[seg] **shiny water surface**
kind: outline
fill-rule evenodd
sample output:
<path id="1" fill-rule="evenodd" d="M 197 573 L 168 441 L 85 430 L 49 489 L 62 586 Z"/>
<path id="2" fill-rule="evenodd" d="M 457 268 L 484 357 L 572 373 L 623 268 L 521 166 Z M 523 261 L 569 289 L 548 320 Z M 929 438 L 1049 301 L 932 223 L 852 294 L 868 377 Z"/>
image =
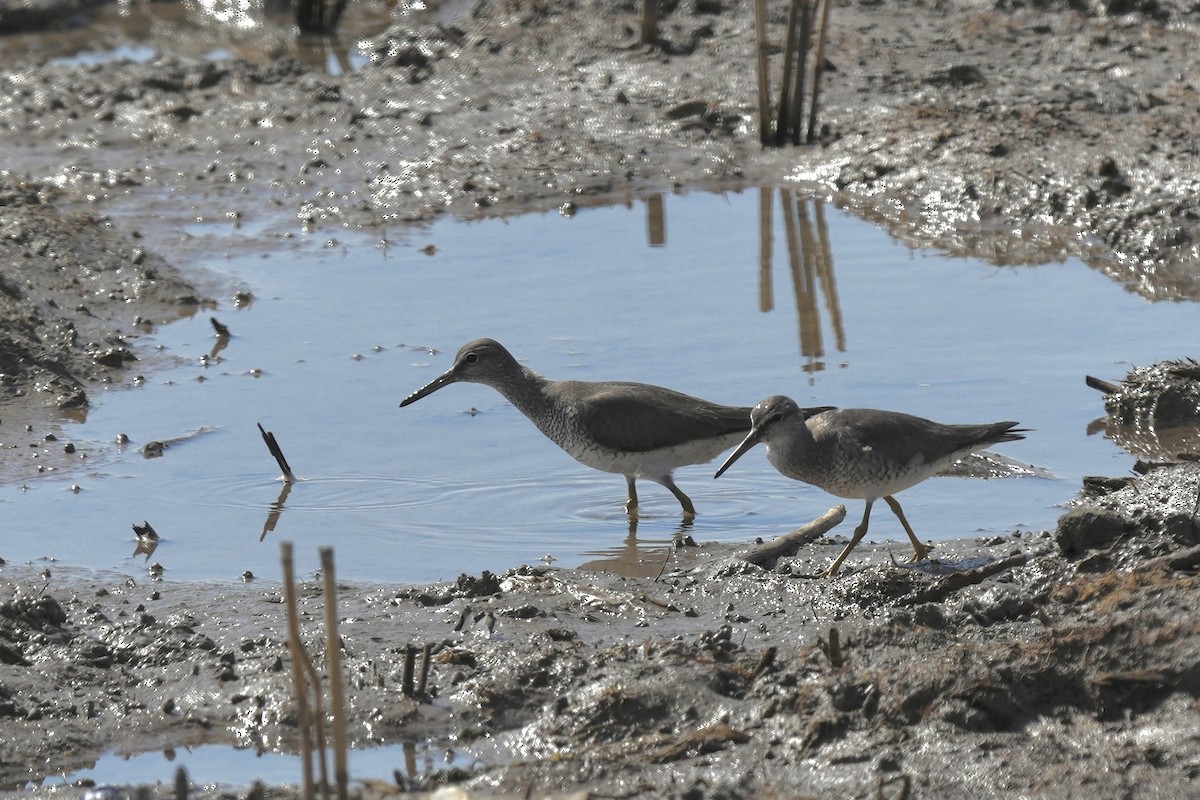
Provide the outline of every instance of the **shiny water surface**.
<path id="1" fill-rule="evenodd" d="M 906 514 L 922 539 L 1050 531 L 1086 474 L 1125 474 L 1134 459 L 1088 426 L 1102 414 L 1101 396 L 1084 385 L 1085 374 L 1119 379 L 1130 365 L 1183 355 L 1179 348 L 1196 339 L 1192 303 L 1149 303 L 1078 261 L 1006 268 L 904 248 L 876 228 L 824 205 L 767 190 L 651 197 L 624 205 L 472 223 L 446 220 L 420 232 L 318 233 L 307 239 L 274 238 L 270 224 L 186 223 L 177 234 L 204 243 L 205 266 L 253 292 L 254 302 L 235 308 L 231 288 L 215 311 L 161 328 L 141 342 L 176 357 L 180 364 L 124 391 L 95 392 L 87 420 L 60 433 L 85 457 L 70 475 L 12 475 L 0 492 L 6 535 L 0 555 L 12 562 L 50 560 L 140 573 L 157 563 L 165 580 L 279 578 L 279 541 L 294 540 L 301 573 L 315 569 L 319 546 L 334 546 L 340 579 L 420 583 L 553 558 L 555 564 L 657 574 L 680 527 L 678 502 L 658 485 L 641 482 L 642 514 L 634 531 L 623 510 L 624 480 L 574 463 L 489 387 L 453 385 L 400 410 L 399 401 L 448 367 L 459 345 L 480 335 L 497 338 L 530 367 L 551 378 L 636 380 L 664 385 L 720 402 L 750 405 L 770 394 L 789 394 L 801 403 L 892 408 L 951 423 L 1016 419 L 1032 433 L 997 450 L 1057 476 L 995 479 L 937 478 L 903 493 Z M 715 464 L 681 469 L 675 477 L 700 514 L 687 532 L 698 541 L 744 542 L 785 532 L 825 511 L 836 499 L 776 473 L 759 447 L 714 482 Z M 285 486 L 255 424 L 274 432 L 300 481 Z M 907 542 L 896 520 L 882 508 L 871 524 L 871 539 Z M 139 547 L 130 526 L 147 520 L 163 538 L 156 548 Z M 227 343 L 216 340 L 208 316 L 215 316 L 233 332 Z M 155 440 L 168 442 L 160 457 L 145 458 L 141 448 Z M 861 514 L 861 503 L 850 501 L 846 535 Z"/>
<path id="2" fill-rule="evenodd" d="M 296 784 L 303 771 L 299 755 L 207 744 L 198 746 L 171 748 L 132 755 L 106 754 L 90 767 L 47 777 L 35 785 L 42 786 L 77 785 L 84 780 L 97 787 L 164 784 L 172 786 L 178 769 L 184 770 L 193 785 L 249 786 L 257 780 L 270 784 Z M 395 773 L 413 781 L 454 767 L 469 768 L 475 759 L 465 751 L 432 748 L 423 744 L 406 743 L 348 751 L 347 760 L 350 774 L 390 777 Z M 332 773 L 331 756 L 326 765 Z"/>

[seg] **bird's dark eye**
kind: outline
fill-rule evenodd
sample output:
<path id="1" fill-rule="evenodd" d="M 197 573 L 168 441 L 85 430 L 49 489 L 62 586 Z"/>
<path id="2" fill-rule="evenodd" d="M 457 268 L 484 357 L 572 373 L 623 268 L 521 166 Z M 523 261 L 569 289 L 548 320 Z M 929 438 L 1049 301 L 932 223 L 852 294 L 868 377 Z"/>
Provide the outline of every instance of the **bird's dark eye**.
<path id="1" fill-rule="evenodd" d="M 775 412 L 770 418 L 770 422 L 778 422 L 782 420 L 784 416 L 782 412 Z"/>
<path id="2" fill-rule="evenodd" d="M 467 364 L 472 365 L 477 363 L 479 357 L 476 353 L 472 352 L 465 355 L 463 361 Z"/>

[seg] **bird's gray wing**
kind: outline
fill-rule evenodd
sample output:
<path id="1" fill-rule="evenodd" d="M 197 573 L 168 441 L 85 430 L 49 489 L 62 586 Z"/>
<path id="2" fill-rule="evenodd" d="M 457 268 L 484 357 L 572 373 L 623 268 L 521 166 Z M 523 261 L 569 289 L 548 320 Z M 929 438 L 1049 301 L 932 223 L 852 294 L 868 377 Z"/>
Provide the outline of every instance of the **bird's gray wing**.
<path id="1" fill-rule="evenodd" d="M 750 408 L 720 405 L 665 388 L 635 383 L 607 383 L 584 396 L 578 404 L 578 421 L 601 446 L 625 452 L 640 452 L 673 446 L 699 439 L 747 432 L 750 427 Z"/>
<path id="2" fill-rule="evenodd" d="M 1010 422 L 975 425 L 947 425 L 904 413 L 863 409 L 849 409 L 840 412 L 841 423 L 839 427 L 842 436 L 861 447 L 869 446 L 882 458 L 891 463 L 907 464 L 915 457 L 926 463 L 933 463 L 960 456 L 998 441 L 1011 441 L 1020 435 L 1008 435 L 1003 432 L 1017 423 Z"/>

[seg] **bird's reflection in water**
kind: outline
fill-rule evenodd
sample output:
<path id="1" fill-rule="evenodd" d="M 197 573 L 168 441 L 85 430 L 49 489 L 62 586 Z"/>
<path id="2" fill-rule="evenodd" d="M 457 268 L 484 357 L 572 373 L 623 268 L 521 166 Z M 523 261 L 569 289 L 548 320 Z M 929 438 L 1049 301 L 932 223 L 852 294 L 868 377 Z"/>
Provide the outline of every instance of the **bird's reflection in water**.
<path id="1" fill-rule="evenodd" d="M 641 539 L 637 538 L 638 517 L 630 514 L 626 539 L 617 547 L 590 552 L 586 554 L 600 557 L 581 564 L 578 569 L 610 573 L 629 578 L 654 578 L 671 568 L 672 563 L 687 556 L 695 544 L 690 534 L 694 520 L 680 521 L 676 526 L 672 539 Z"/>

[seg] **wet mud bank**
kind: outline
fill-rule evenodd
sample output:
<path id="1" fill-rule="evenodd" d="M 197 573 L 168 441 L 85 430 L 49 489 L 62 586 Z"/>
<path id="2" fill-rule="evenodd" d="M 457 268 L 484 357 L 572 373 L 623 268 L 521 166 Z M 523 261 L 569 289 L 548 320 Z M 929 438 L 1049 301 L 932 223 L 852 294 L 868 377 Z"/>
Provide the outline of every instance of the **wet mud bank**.
<path id="1" fill-rule="evenodd" d="M 1 73 L 0 233 L 4 440 L 64 413 L 86 413 L 89 392 L 131 380 L 154 359 L 136 344 L 138 330 L 207 307 L 190 267 L 203 255 L 177 224 L 198 218 L 262 225 L 272 236 L 421 222 L 440 214 L 503 215 L 677 188 L 729 188 L 790 182 L 869 217 L 908 241 L 1014 264 L 1078 255 L 1150 299 L 1198 299 L 1200 109 L 1189 54 L 1196 52 L 1196 9 L 1183 3 L 1146 3 L 1129 15 L 1104 13 L 1115 4 L 1044 3 L 1030 9 L 976 2 L 854 4 L 834 14 L 818 145 L 762 151 L 755 128 L 752 21 L 742 5 L 714 2 L 668 4 L 654 48 L 636 44 L 637 3 L 481 3 L 451 26 L 399 27 L 375 42 L 380 62 L 357 73 L 327 76 L 286 58 L 263 63 L 165 57 L 151 64 L 17 65 Z M 479 767 L 415 782 L 462 782 L 478 792 L 587 789 L 611 796 L 870 796 L 877 790 L 935 797 L 1011 795 L 1185 796 L 1200 775 L 1200 639 L 1193 614 L 1200 533 L 1195 428 L 1163 444 L 1152 417 L 1129 413 L 1113 383 L 1107 424 L 1155 447 L 1139 475 L 1093 479 L 1053 533 L 939 544 L 934 568 L 897 567 L 883 548 L 859 548 L 836 580 L 816 579 L 843 541 L 823 539 L 767 570 L 736 558 L 736 548 L 702 544 L 699 565 L 647 580 L 528 567 L 432 587 L 344 586 L 340 600 L 355 746 L 426 738 L 477 755 Z M 9 790 L 91 764 L 98 756 L 210 742 L 291 751 L 297 746 L 280 591 L 275 586 L 185 584 L 8 564 L 0 570 L 0 786 Z M 405 646 L 435 645 L 428 696 L 404 697 L 399 672 Z M 320 656 L 320 588 L 303 592 L 304 636 Z M 985 580 L 960 586 L 942 567 L 972 568 L 988 562 L 1005 566 Z M 1141 372 L 1125 388 L 1156 393 Z"/>
<path id="2" fill-rule="evenodd" d="M 589 790 L 603 796 L 868 796 L 880 786 L 912 786 L 913 796 L 966 797 L 996 793 L 1072 798 L 1085 785 L 1105 796 L 1185 796 L 1200 773 L 1194 745 L 1200 733 L 1200 627 L 1193 615 L 1200 536 L 1194 513 L 1200 465 L 1186 463 L 1153 471 L 1137 483 L 1087 501 L 1067 515 L 1056 534 L 944 543 L 931 567 L 900 568 L 884 546 L 860 548 L 838 579 L 817 578 L 844 540 L 822 539 L 764 568 L 739 558 L 740 547 L 706 545 L 687 569 L 668 566 L 657 580 L 528 567 L 426 587 L 340 586 L 338 601 L 353 745 L 424 741 L 474 759 L 472 767 L 406 776 L 405 788 L 432 788 L 452 781 L 476 792 Z M 104 752 L 128 753 L 209 742 L 289 751 L 297 747 L 281 590 L 277 586 L 140 583 L 119 575 L 7 567 L 0 615 L 0 711 L 7 733 L 0 783 L 11 788 L 55 772 L 85 769 Z M 316 582 L 301 591 L 302 636 L 324 669 L 321 589 Z M 426 695 L 405 696 L 402 675 L 405 647 L 433 645 Z M 386 790 L 373 783 L 355 790 L 370 797 Z"/>
<path id="3" fill-rule="evenodd" d="M 1199 20 L 1192 4 L 1167 2 L 1130 5 L 1131 14 L 1106 13 L 1114 4 L 1045 3 L 1015 8 L 1006 3 L 855 3 L 837 7 L 830 30 L 818 145 L 762 151 L 757 139 L 753 18 L 742 6 L 719 2 L 667 3 L 656 46 L 637 45 L 638 3 L 571 2 L 478 3 L 451 25 L 402 24 L 373 41 L 374 66 L 332 77 L 285 58 L 256 63 L 163 57 L 153 62 L 22 68 L 5 74 L 6 93 L 0 100 L 0 137 L 15 171 L 54 186 L 63 200 L 101 204 L 126 198 L 169 213 L 163 192 L 186 192 L 190 214 L 251 220 L 273 206 L 298 226 L 310 229 L 429 218 L 447 211 L 465 216 L 510 214 L 644 191 L 793 182 L 873 219 L 909 241 L 1014 264 L 1081 255 L 1151 297 L 1197 297 L 1200 156 L 1193 133 L 1200 125 L 1200 104 L 1190 68 Z M 771 40 L 781 41 L 786 9 L 771 7 Z"/>
<path id="4" fill-rule="evenodd" d="M 211 302 L 197 296 L 193 283 L 161 256 L 147 250 L 135 235 L 114 230 L 110 221 L 97 214 L 55 208 L 52 189 L 0 179 L 0 433 L 0 471 L 25 477 L 78 463 L 71 446 L 58 443 L 56 422 L 85 418 L 90 394 L 123 384 L 164 362 L 137 344 L 140 336 L 160 325 L 200 311 Z"/>

